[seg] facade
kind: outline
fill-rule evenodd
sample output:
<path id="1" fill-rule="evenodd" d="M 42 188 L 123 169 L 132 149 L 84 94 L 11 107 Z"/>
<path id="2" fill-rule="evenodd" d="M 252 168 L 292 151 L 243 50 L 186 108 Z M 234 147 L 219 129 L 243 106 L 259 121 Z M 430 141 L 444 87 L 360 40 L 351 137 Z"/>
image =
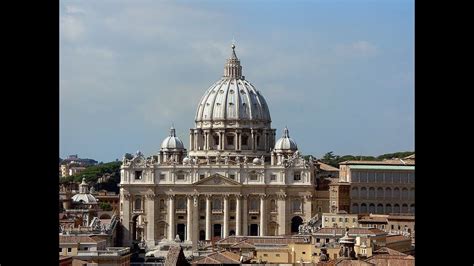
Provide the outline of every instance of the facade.
<path id="1" fill-rule="evenodd" d="M 334 213 L 323 213 L 322 218 L 322 226 L 323 228 L 328 227 L 338 227 L 342 228 L 351 227 L 358 227 L 358 215 L 356 214 L 349 214 L 344 211 L 340 211 L 342 212 Z"/>
<path id="2" fill-rule="evenodd" d="M 356 213 L 396 214 L 405 213 L 414 214 L 415 206 L 415 165 L 414 156 L 409 158 L 378 161 L 348 161 L 340 163 L 340 182 L 347 182 L 351 184 L 350 199 L 351 204 L 350 213 Z"/>
<path id="3" fill-rule="evenodd" d="M 172 127 L 168 137 L 162 142 L 160 152 L 147 158 L 138 152 L 133 156 L 126 154 L 121 169 L 120 198 L 124 245 L 129 245 L 134 241 L 145 240 L 148 246 L 155 246 L 160 239 L 174 240 L 177 234 L 181 240 L 194 245 L 197 241 L 210 240 L 231 235 L 242 236 L 252 235 L 267 236 L 297 233 L 299 225 L 313 217 L 318 209 L 314 201 L 315 189 L 314 164 L 312 159 L 306 160 L 299 154 L 298 147 L 285 127 L 282 138 L 276 139 L 276 130 L 272 128 L 269 108 L 261 92 L 254 87 L 242 74 L 242 68 L 235 52 L 235 46 L 232 46 L 232 53 L 224 68 L 224 76 L 207 89 L 198 104 L 195 120 L 195 127 L 189 130 L 190 146 L 188 152 Z"/>
<path id="4" fill-rule="evenodd" d="M 331 213 L 337 213 L 343 211 L 350 212 L 350 189 L 351 185 L 347 182 L 343 182 L 339 181 L 339 182 L 329 184 L 329 201 L 330 205 L 329 208 Z"/>

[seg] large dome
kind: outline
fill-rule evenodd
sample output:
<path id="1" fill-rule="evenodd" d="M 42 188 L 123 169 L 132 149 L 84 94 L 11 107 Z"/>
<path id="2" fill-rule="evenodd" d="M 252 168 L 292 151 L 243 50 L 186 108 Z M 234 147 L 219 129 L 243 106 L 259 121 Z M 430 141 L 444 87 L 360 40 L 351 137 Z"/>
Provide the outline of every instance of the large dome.
<path id="1" fill-rule="evenodd" d="M 213 122 L 215 125 L 219 125 L 218 121 L 236 121 L 243 122 L 244 120 L 257 122 L 270 123 L 271 119 L 269 109 L 263 96 L 253 85 L 242 76 L 240 62 L 235 53 L 235 46 L 233 45 L 231 58 L 228 59 L 224 69 L 224 76 L 209 88 L 202 97 L 197 109 L 195 120 L 197 124 Z M 224 124 L 228 126 L 229 122 Z"/>

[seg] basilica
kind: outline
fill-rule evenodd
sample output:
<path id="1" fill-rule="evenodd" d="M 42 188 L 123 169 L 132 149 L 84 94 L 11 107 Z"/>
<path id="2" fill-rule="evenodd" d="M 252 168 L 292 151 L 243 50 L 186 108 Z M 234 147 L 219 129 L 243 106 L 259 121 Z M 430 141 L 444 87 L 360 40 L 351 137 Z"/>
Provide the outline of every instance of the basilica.
<path id="1" fill-rule="evenodd" d="M 269 107 L 262 93 L 242 75 L 242 67 L 232 44 L 231 56 L 226 60 L 223 76 L 206 90 L 197 104 L 194 127 L 189 130 L 189 150 L 185 149 L 182 141 L 176 136 L 175 129 L 171 128 L 167 137 L 162 141 L 160 150 L 156 154 L 146 157 L 140 152 L 125 155 L 121 169 L 120 194 L 120 215 L 123 228 L 123 245 L 129 245 L 136 241 L 145 242 L 147 246 L 152 247 L 162 240 L 178 240 L 194 245 L 200 241 L 209 241 L 230 236 L 265 236 L 288 235 L 297 233 L 300 225 L 310 220 L 318 212 L 314 195 L 316 186 L 313 158 L 305 160 L 286 127 L 277 137 L 276 129 L 272 128 Z"/>

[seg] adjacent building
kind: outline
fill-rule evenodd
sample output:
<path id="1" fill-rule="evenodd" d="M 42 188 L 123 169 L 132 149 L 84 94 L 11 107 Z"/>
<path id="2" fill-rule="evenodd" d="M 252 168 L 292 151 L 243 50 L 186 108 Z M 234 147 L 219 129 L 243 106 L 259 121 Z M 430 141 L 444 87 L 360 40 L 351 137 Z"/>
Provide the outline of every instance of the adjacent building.
<path id="1" fill-rule="evenodd" d="M 380 161 L 347 161 L 340 163 L 340 182 L 345 182 L 350 184 L 350 213 L 357 213 L 396 214 L 414 214 L 415 208 L 415 161 L 414 155 L 403 159 L 395 159 Z"/>

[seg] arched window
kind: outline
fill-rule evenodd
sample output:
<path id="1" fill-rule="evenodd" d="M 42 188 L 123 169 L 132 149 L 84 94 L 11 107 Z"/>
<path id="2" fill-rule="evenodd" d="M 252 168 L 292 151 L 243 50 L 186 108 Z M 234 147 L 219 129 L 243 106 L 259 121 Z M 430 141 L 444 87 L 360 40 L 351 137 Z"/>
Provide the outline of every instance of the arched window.
<path id="1" fill-rule="evenodd" d="M 377 207 L 376 213 L 379 214 L 383 214 L 384 213 L 383 206 L 382 204 L 378 204 Z"/>
<path id="2" fill-rule="evenodd" d="M 222 204 L 221 199 L 218 198 L 214 198 L 212 202 L 212 210 L 222 210 Z"/>
<path id="3" fill-rule="evenodd" d="M 385 190 L 385 199 L 391 199 L 392 197 L 392 192 L 391 188 L 387 187 Z"/>
<path id="4" fill-rule="evenodd" d="M 369 213 L 375 213 L 375 204 L 371 203 L 369 205 Z"/>
<path id="5" fill-rule="evenodd" d="M 292 202 L 292 208 L 293 212 L 301 212 L 301 200 L 299 199 L 294 199 Z"/>
<path id="6" fill-rule="evenodd" d="M 394 213 L 400 213 L 401 212 L 400 209 L 400 205 L 399 204 L 395 204 L 393 210 Z"/>
<path id="7" fill-rule="evenodd" d="M 351 213 L 359 213 L 359 207 L 357 203 L 353 203 L 352 206 Z"/>
<path id="8" fill-rule="evenodd" d="M 277 212 L 277 205 L 275 199 L 272 199 L 270 202 L 270 211 L 273 212 Z"/>
<path id="9" fill-rule="evenodd" d="M 214 145 L 217 146 L 219 145 L 219 135 L 215 134 L 214 136 L 213 134 Z"/>
<path id="10" fill-rule="evenodd" d="M 415 204 L 411 204 L 410 207 L 410 212 L 414 214 L 415 212 Z"/>
<path id="11" fill-rule="evenodd" d="M 360 198 L 365 199 L 367 199 L 367 189 L 366 187 L 362 187 L 360 191 Z"/>
<path id="12" fill-rule="evenodd" d="M 409 197 L 410 199 L 414 199 L 415 197 L 415 189 L 413 188 L 410 189 Z"/>
<path id="13" fill-rule="evenodd" d="M 407 188 L 403 188 L 402 191 L 402 199 L 406 200 L 407 198 L 408 200 L 408 189 Z"/>
<path id="14" fill-rule="evenodd" d="M 233 134 L 230 134 L 226 135 L 226 137 L 227 145 L 232 146 L 234 145 L 234 140 L 235 138 Z"/>
<path id="15" fill-rule="evenodd" d="M 374 187 L 370 187 L 369 190 L 369 199 L 375 199 L 375 189 Z"/>
<path id="16" fill-rule="evenodd" d="M 142 208 L 142 202 L 141 197 L 138 196 L 135 200 L 134 209 L 135 210 L 141 210 Z"/>
<path id="17" fill-rule="evenodd" d="M 230 211 L 235 211 L 236 209 L 236 201 L 234 199 L 230 199 L 229 202 L 229 207 Z"/>
<path id="18" fill-rule="evenodd" d="M 359 198 L 359 191 L 357 187 L 352 187 L 351 192 L 351 197 L 354 198 Z"/>
<path id="19" fill-rule="evenodd" d="M 401 212 L 404 213 L 408 213 L 408 205 L 407 204 L 403 204 L 402 207 L 402 208 Z"/>
<path id="20" fill-rule="evenodd" d="M 384 189 L 382 187 L 378 187 L 377 190 L 377 198 L 379 199 L 383 199 L 384 197 Z"/>
<path id="21" fill-rule="evenodd" d="M 360 209 L 360 213 L 367 213 L 367 204 L 366 203 L 362 203 Z"/>
<path id="22" fill-rule="evenodd" d="M 400 199 L 400 190 L 397 186 L 393 191 L 393 199 Z"/>
<path id="23" fill-rule="evenodd" d="M 386 214 L 389 214 L 393 212 L 392 209 L 392 208 L 391 204 L 386 204 L 385 211 Z"/>
<path id="24" fill-rule="evenodd" d="M 248 144 L 248 135 L 243 134 L 241 137 L 241 145 L 243 146 L 247 146 Z"/>

